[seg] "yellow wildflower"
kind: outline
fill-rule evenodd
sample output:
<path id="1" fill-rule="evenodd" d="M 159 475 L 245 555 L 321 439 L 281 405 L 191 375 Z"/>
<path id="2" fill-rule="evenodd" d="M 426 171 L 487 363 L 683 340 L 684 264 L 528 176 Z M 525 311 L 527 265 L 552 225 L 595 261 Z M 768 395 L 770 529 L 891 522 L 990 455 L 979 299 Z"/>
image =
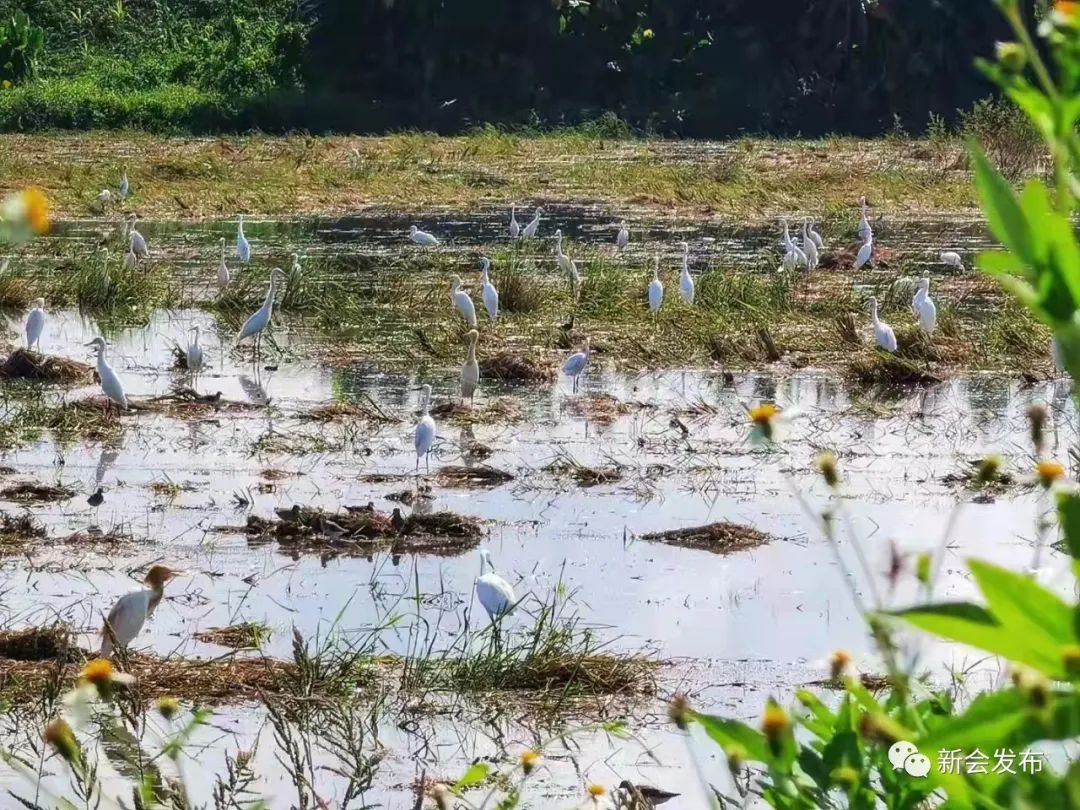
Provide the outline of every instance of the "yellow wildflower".
<path id="1" fill-rule="evenodd" d="M 594 783 L 587 786 L 587 793 L 595 800 L 603 796 L 606 792 L 606 788 L 599 784 Z"/>
<path id="2" fill-rule="evenodd" d="M 1063 477 L 1065 473 L 1065 469 L 1060 463 L 1052 461 L 1040 461 L 1036 467 L 1036 473 L 1039 480 L 1043 487 L 1048 488 L 1057 480 Z"/>

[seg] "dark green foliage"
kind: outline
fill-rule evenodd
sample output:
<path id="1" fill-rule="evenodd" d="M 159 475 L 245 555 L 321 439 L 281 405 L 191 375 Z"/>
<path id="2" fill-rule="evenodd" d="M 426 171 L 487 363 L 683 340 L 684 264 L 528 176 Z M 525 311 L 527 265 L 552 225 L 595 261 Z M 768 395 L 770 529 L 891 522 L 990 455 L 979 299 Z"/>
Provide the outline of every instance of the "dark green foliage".
<path id="1" fill-rule="evenodd" d="M 34 74 L 36 64 L 41 55 L 44 45 L 44 31 L 39 27 L 32 25 L 28 16 L 23 11 L 17 11 L 0 25 L 0 80 L 9 82 L 13 84 L 21 82 Z"/>

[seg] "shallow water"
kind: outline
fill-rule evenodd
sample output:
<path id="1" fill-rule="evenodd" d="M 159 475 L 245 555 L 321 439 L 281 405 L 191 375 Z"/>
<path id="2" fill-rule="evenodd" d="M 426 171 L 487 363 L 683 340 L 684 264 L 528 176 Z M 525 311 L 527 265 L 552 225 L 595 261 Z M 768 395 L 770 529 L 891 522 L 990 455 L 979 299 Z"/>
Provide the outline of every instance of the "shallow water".
<path id="1" fill-rule="evenodd" d="M 463 443 L 480 442 L 494 451 L 486 463 L 516 476 L 508 485 L 478 491 L 435 488 L 431 506 L 483 518 L 496 566 L 525 599 L 509 626 L 523 629 L 529 611 L 563 585 L 575 613 L 615 647 L 677 660 L 661 672 L 662 692 L 688 689 L 699 707 L 754 717 L 767 696 L 819 677 L 830 651 L 847 648 L 866 669 L 876 668 L 866 633 L 852 606 L 843 570 L 856 570 L 850 535 L 841 539 L 842 568 L 804 508 L 847 514 L 876 578 L 857 577 L 858 594 L 867 604 L 902 605 L 916 598 L 911 554 L 940 548 L 950 525 L 940 596 L 971 596 L 963 559 L 973 555 L 1020 567 L 1039 559 L 1041 579 L 1066 590 L 1071 584 L 1066 560 L 1049 548 L 1036 557 L 1033 526 L 1042 503 L 1031 491 L 981 504 L 940 480 L 986 452 L 1004 452 L 1022 475 L 1030 465 L 1025 410 L 1034 401 L 1050 405 L 1050 453 L 1063 461 L 1076 440 L 1076 412 L 1061 381 L 1025 387 L 997 376 L 971 375 L 871 407 L 826 373 L 802 372 L 785 377 L 678 370 L 632 376 L 612 371 L 598 358 L 573 396 L 567 380 L 535 388 L 483 387 L 477 406 L 501 395 L 519 399 L 526 421 L 464 428 L 441 422 L 431 468 L 460 462 Z M 303 358 L 303 333 L 278 336 L 287 357 L 272 372 L 222 350 L 213 318 L 195 310 L 156 313 L 147 327 L 110 333 L 110 359 L 134 399 L 165 393 L 186 377 L 170 370 L 172 342 L 185 342 L 191 325 L 201 325 L 208 366 L 196 388 L 268 407 L 186 421 L 144 412 L 124 417 L 125 431 L 114 441 L 61 446 L 47 440 L 2 454 L 18 478 L 71 485 L 86 494 L 103 485 L 107 501 L 95 511 L 80 497 L 31 509 L 59 537 L 87 527 L 128 527 L 135 545 L 117 554 L 39 547 L 26 559 L 8 559 L 3 605 L 13 626 L 61 618 L 92 634 L 114 598 L 133 587 L 132 571 L 164 559 L 190 572 L 171 589 L 138 644 L 163 654 L 218 656 L 224 649 L 192 640 L 193 631 L 245 621 L 265 622 L 274 630 L 264 652 L 288 658 L 293 626 L 308 638 L 336 629 L 357 638 L 397 617 L 396 627 L 378 634 L 381 648 L 403 654 L 420 637 L 448 645 L 476 615 L 471 593 L 478 557 L 290 557 L 271 545 L 253 546 L 236 530 L 249 513 L 265 516 L 296 503 L 332 509 L 373 501 L 380 510 L 395 506 L 385 496 L 411 487 L 416 462 L 411 439 L 420 383 L 433 383 L 436 402 L 457 396 L 457 369 L 422 379 L 359 365 L 330 369 Z M 614 784 L 616 774 L 694 790 L 683 744 L 671 735 L 658 717 L 636 723 L 649 744 L 657 744 L 661 765 L 650 763 L 637 748 L 594 735 L 576 756 L 588 779 Z M 525 725 L 500 719 L 492 730 L 476 719 L 431 720 L 420 761 L 431 775 L 449 776 L 512 739 L 531 744 Z M 776 538 L 761 548 L 726 556 L 646 542 L 641 534 L 720 520 L 749 524 Z M 384 722 L 382 742 L 393 752 L 376 788 L 387 806 L 411 806 L 407 785 L 419 769 L 407 752 L 421 744 Z M 248 739 L 269 733 L 256 712 L 234 707 L 220 710 L 195 770 Z M 368 400 L 402 421 L 355 431 L 301 419 L 316 403 Z M 97 324 L 73 312 L 51 312 L 42 344 L 46 352 L 81 358 Z M 749 441 L 745 408 L 770 398 L 793 415 L 776 450 Z M 620 482 L 583 489 L 544 469 L 561 457 L 589 466 L 620 466 Z M 965 667 L 977 659 L 970 651 L 910 638 L 904 652 L 923 663 Z M 812 470 L 821 449 L 836 450 L 845 476 L 847 497 L 835 501 Z M 610 423 L 588 421 L 574 402 L 603 393 L 632 406 Z M 568 761 L 552 767 L 550 792 L 572 796 L 581 781 Z M 908 564 L 891 590 L 884 585 L 894 544 Z M 148 488 L 159 481 L 182 487 L 173 500 Z M 268 438 L 288 442 L 295 452 L 263 451 Z M 972 684 L 996 678 L 997 668 L 985 662 Z M 364 479 L 374 473 L 401 478 L 376 484 Z M 273 747 L 268 738 L 259 753 L 268 765 Z M 267 469 L 288 473 L 282 480 L 268 481 Z M 56 395 L 81 397 L 93 387 Z"/>

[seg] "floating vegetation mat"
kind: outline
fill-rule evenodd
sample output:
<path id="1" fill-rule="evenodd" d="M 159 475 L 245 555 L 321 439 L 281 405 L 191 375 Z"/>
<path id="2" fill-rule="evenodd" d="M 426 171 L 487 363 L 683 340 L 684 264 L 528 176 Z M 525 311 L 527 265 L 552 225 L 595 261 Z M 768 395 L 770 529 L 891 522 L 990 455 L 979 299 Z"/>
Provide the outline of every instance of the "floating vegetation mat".
<path id="1" fill-rule="evenodd" d="M 435 475 L 435 479 L 440 486 L 451 488 L 485 488 L 498 486 L 515 479 L 511 473 L 485 465 L 464 466 L 448 465 L 438 469 Z"/>
<path id="2" fill-rule="evenodd" d="M 928 385 L 940 382 L 940 378 L 934 375 L 930 371 L 896 355 L 881 351 L 876 351 L 871 354 L 861 354 L 849 363 L 846 370 L 846 376 L 855 383 L 865 387 L 880 387 L 884 388 L 911 385 Z"/>
<path id="3" fill-rule="evenodd" d="M 43 355 L 17 347 L 0 365 L 0 379 L 20 379 L 56 383 L 71 383 L 89 380 L 93 372 L 93 367 L 85 363 L 57 356 Z"/>
<path id="4" fill-rule="evenodd" d="M 43 539 L 46 535 L 46 529 L 39 524 L 28 514 L 22 514 L 14 515 L 3 511 L 0 515 L 0 555 L 23 554 L 29 545 L 35 541 Z"/>
<path id="5" fill-rule="evenodd" d="M 592 422 L 603 424 L 611 424 L 620 417 L 645 407 L 639 403 L 623 402 L 610 395 L 601 394 L 578 397 L 570 400 L 566 409 L 572 414 Z"/>
<path id="6" fill-rule="evenodd" d="M 30 482 L 20 482 L 0 489 L 0 499 L 21 504 L 47 503 L 68 500 L 74 496 L 75 490 L 66 487 L 41 484 Z"/>
<path id="7" fill-rule="evenodd" d="M 403 516 L 399 513 L 390 515 L 374 510 L 360 509 L 343 513 L 327 513 L 317 509 L 295 506 L 289 510 L 278 510 L 279 520 L 269 520 L 256 516 L 249 516 L 245 530 L 250 539 L 273 539 L 283 546 L 297 550 L 365 555 L 384 549 L 396 554 L 411 553 L 455 556 L 476 547 L 483 535 L 482 523 L 474 518 L 447 512 Z"/>
<path id="8" fill-rule="evenodd" d="M 194 637 L 200 641 L 237 649 L 255 649 L 260 647 L 270 634 L 269 628 L 261 623 L 245 622 L 224 627 L 216 627 L 194 633 Z"/>
<path id="9" fill-rule="evenodd" d="M 549 365 L 542 364 L 535 360 L 524 355 L 512 352 L 503 352 L 479 361 L 480 374 L 482 379 L 487 378 L 495 379 L 506 382 L 529 383 L 541 383 L 553 381 L 556 377 L 554 368 Z"/>
<path id="10" fill-rule="evenodd" d="M 564 458 L 560 458 L 546 467 L 544 471 L 561 478 L 567 477 L 574 480 L 579 486 L 586 487 L 615 483 L 623 478 L 622 468 L 614 465 L 603 467 L 590 467 Z"/>
<path id="11" fill-rule="evenodd" d="M 763 545 L 770 540 L 770 536 L 751 527 L 723 521 L 703 526 L 671 530 L 641 535 L 641 539 L 652 542 L 658 542 L 674 546 L 707 551 L 718 554 L 727 554 Z"/>
<path id="12" fill-rule="evenodd" d="M 299 414 L 298 418 L 305 421 L 326 422 L 356 420 L 390 423 L 401 420 L 385 412 L 369 399 L 367 403 L 345 402 L 335 402 L 319 405 L 306 412 Z"/>
<path id="13" fill-rule="evenodd" d="M 501 397 L 488 401 L 473 405 L 449 401 L 440 402 L 430 410 L 432 414 L 437 419 L 463 424 L 516 423 L 522 421 L 524 415 L 521 405 L 516 399 L 508 397 Z"/>

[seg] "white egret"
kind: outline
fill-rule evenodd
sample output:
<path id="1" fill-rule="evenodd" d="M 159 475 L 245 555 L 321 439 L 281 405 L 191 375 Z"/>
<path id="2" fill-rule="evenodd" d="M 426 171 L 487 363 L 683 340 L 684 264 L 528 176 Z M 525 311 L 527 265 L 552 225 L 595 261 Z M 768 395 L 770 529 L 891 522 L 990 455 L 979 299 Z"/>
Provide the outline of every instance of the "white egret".
<path id="1" fill-rule="evenodd" d="M 124 260 L 124 267 L 126 270 L 130 270 L 134 268 L 138 261 L 138 256 L 134 253 L 133 245 L 129 245 L 129 250 L 125 253 Z"/>
<path id="2" fill-rule="evenodd" d="M 872 254 L 873 247 L 872 238 L 867 238 L 858 251 L 854 265 L 855 270 L 860 269 L 870 261 Z"/>
<path id="3" fill-rule="evenodd" d="M 512 586 L 503 578 L 497 574 L 490 558 L 490 553 L 486 548 L 479 551 L 481 558 L 481 575 L 476 579 L 475 590 L 478 599 L 493 623 L 514 610 L 516 599 Z"/>
<path id="4" fill-rule="evenodd" d="M 806 257 L 807 270 L 812 270 L 816 268 L 818 263 L 818 253 L 816 244 L 809 235 L 809 220 L 804 220 L 802 228 L 802 249 Z"/>
<path id="5" fill-rule="evenodd" d="M 122 179 L 118 190 L 118 194 L 121 200 L 126 200 L 130 190 L 130 186 L 126 170 L 122 173 Z"/>
<path id="6" fill-rule="evenodd" d="M 897 351 L 897 342 L 894 331 L 890 326 L 879 319 L 878 314 L 878 303 L 876 297 L 871 297 L 869 302 L 870 306 L 874 330 L 875 341 L 879 347 L 891 353 Z"/>
<path id="7" fill-rule="evenodd" d="M 808 229 L 808 234 L 810 238 L 814 243 L 818 251 L 820 259 L 820 254 L 824 249 L 825 245 L 823 240 L 819 233 L 816 232 L 815 227 L 816 223 L 812 218 L 810 221 L 810 226 Z"/>
<path id="8" fill-rule="evenodd" d="M 648 286 L 648 302 L 649 310 L 655 315 L 660 308 L 663 300 L 664 290 L 663 285 L 659 277 L 659 255 L 656 255 L 654 261 L 653 276 L 651 281 Z"/>
<path id="9" fill-rule="evenodd" d="M 630 236 L 629 231 L 626 225 L 625 221 L 620 223 L 620 228 L 617 234 L 616 241 L 617 248 L 620 250 L 624 249 L 629 244 Z"/>
<path id="10" fill-rule="evenodd" d="M 516 205 L 512 205 L 512 212 L 509 227 L 509 232 L 511 239 L 517 239 L 520 235 L 521 231 L 521 227 L 516 218 Z"/>
<path id="11" fill-rule="evenodd" d="M 148 257 L 148 245 L 142 234 L 133 226 L 129 233 L 129 240 L 130 252 L 134 254 L 137 259 L 143 259 Z"/>
<path id="12" fill-rule="evenodd" d="M 683 260 L 680 278 L 680 294 L 686 303 L 692 305 L 694 302 L 696 288 L 695 283 L 689 271 L 688 262 L 688 244 L 682 241 L 683 253 Z"/>
<path id="13" fill-rule="evenodd" d="M 577 391 L 579 377 L 586 367 L 590 357 L 590 341 L 587 337 L 583 344 L 582 350 L 570 356 L 565 362 L 562 369 L 565 374 L 573 379 L 573 392 Z"/>
<path id="14" fill-rule="evenodd" d="M 128 593 L 121 597 L 113 607 L 105 621 L 101 634 L 103 638 L 100 653 L 102 657 L 111 655 L 114 648 L 114 642 L 123 649 L 135 639 L 162 599 L 165 584 L 182 573 L 162 565 L 155 565 L 148 572 L 144 580 L 146 587 Z"/>
<path id="15" fill-rule="evenodd" d="M 479 384 L 480 373 L 476 355 L 476 348 L 479 335 L 477 330 L 473 329 L 466 334 L 468 345 L 466 359 L 462 367 L 460 376 L 462 399 L 468 398 L 472 406 L 475 394 Z"/>
<path id="16" fill-rule="evenodd" d="M 416 225 L 411 225 L 409 232 L 409 238 L 414 242 L 422 246 L 430 247 L 439 245 L 439 240 L 430 233 L 418 229 Z"/>
<path id="17" fill-rule="evenodd" d="M 865 196 L 860 198 L 861 214 L 858 230 L 858 235 L 861 241 L 866 242 L 872 238 L 872 229 L 867 218 L 867 202 Z"/>
<path id="18" fill-rule="evenodd" d="M 428 470 L 430 469 L 430 453 L 436 437 L 436 425 L 430 414 L 430 404 L 432 388 L 429 384 L 425 384 L 422 389 L 423 414 L 415 429 L 414 436 L 414 446 L 416 453 L 416 469 L 418 473 L 420 459 L 424 456 Z"/>
<path id="19" fill-rule="evenodd" d="M 475 328 L 477 325 L 475 307 L 471 298 L 467 292 L 461 289 L 462 285 L 462 279 L 458 276 L 454 276 L 452 280 L 451 289 L 451 298 L 453 306 L 462 316 L 471 328 Z"/>
<path id="20" fill-rule="evenodd" d="M 241 213 L 238 217 L 236 244 L 236 253 L 238 260 L 242 263 L 249 263 L 251 255 L 251 249 L 250 244 L 244 233 L 243 227 L 244 221 L 244 217 Z"/>
<path id="21" fill-rule="evenodd" d="M 556 259 L 558 267 L 564 272 L 568 274 L 575 297 L 580 287 L 582 280 L 575 263 L 568 255 L 563 253 L 562 248 L 562 233 L 560 228 L 555 234 L 557 242 L 556 249 Z"/>
<path id="22" fill-rule="evenodd" d="M 245 321 L 236 338 L 235 345 L 239 343 L 248 337 L 255 335 L 255 351 L 257 355 L 261 346 L 262 333 L 270 322 L 278 278 L 284 280 L 286 274 L 279 268 L 274 268 L 271 272 L 269 286 L 263 303 L 260 308 Z"/>
<path id="23" fill-rule="evenodd" d="M 782 269 L 788 271 L 794 270 L 798 265 L 798 261 L 796 255 L 793 250 L 789 249 L 783 254 Z"/>
<path id="24" fill-rule="evenodd" d="M 231 280 L 230 273 L 225 260 L 225 245 L 226 241 L 223 237 L 219 239 L 220 247 L 220 259 L 217 271 L 217 281 L 219 290 L 224 290 L 229 284 Z"/>
<path id="25" fill-rule="evenodd" d="M 297 253 L 292 253 L 292 264 L 288 278 L 288 283 L 290 287 L 299 284 L 302 279 L 302 268 Z"/>
<path id="26" fill-rule="evenodd" d="M 185 351 L 186 363 L 188 371 L 194 373 L 200 370 L 203 365 L 204 356 L 202 348 L 199 344 L 200 332 L 200 327 L 196 324 L 191 330 L 194 336 L 192 341 L 188 343 Z"/>
<path id="27" fill-rule="evenodd" d="M 937 319 L 937 313 L 936 306 L 929 295 L 930 278 L 926 277 L 920 281 L 919 290 L 916 294 L 913 303 L 921 329 L 928 334 L 933 332 L 936 327 Z"/>
<path id="28" fill-rule="evenodd" d="M 961 256 L 957 253 L 952 251 L 947 251 L 940 254 L 940 261 L 949 266 L 963 271 L 963 265 Z"/>
<path id="29" fill-rule="evenodd" d="M 534 217 L 521 231 L 521 236 L 525 238 L 534 238 L 537 234 L 541 215 L 543 211 L 541 207 L 537 207 Z"/>
<path id="30" fill-rule="evenodd" d="M 481 271 L 482 293 L 482 299 L 491 321 L 496 321 L 498 316 L 499 306 L 499 296 L 497 290 L 490 280 L 489 273 L 491 263 L 489 258 L 483 257 L 481 259 L 482 268 Z"/>
<path id="31" fill-rule="evenodd" d="M 25 323 L 25 333 L 27 348 L 29 350 L 36 344 L 40 353 L 40 339 L 45 323 L 44 298 L 38 298 L 33 301 L 33 307 L 28 314 Z"/>
<path id="32" fill-rule="evenodd" d="M 809 268 L 809 262 L 806 253 L 801 249 L 796 241 L 792 239 L 791 248 L 791 252 L 794 258 L 795 266 L 803 266 Z"/>
<path id="33" fill-rule="evenodd" d="M 104 211 L 108 205 L 112 202 L 112 192 L 108 189 L 104 189 L 98 194 L 97 199 L 100 209 Z"/>
<path id="34" fill-rule="evenodd" d="M 791 252 L 793 243 L 793 241 L 790 235 L 789 224 L 786 218 L 782 220 L 783 228 L 783 233 L 781 239 L 781 247 L 784 248 L 785 252 Z"/>
<path id="35" fill-rule="evenodd" d="M 106 357 L 106 341 L 100 336 L 85 345 L 97 349 L 97 361 L 96 366 L 102 390 L 108 399 L 124 411 L 128 408 L 128 403 L 123 386 L 118 376 L 108 363 Z"/>

